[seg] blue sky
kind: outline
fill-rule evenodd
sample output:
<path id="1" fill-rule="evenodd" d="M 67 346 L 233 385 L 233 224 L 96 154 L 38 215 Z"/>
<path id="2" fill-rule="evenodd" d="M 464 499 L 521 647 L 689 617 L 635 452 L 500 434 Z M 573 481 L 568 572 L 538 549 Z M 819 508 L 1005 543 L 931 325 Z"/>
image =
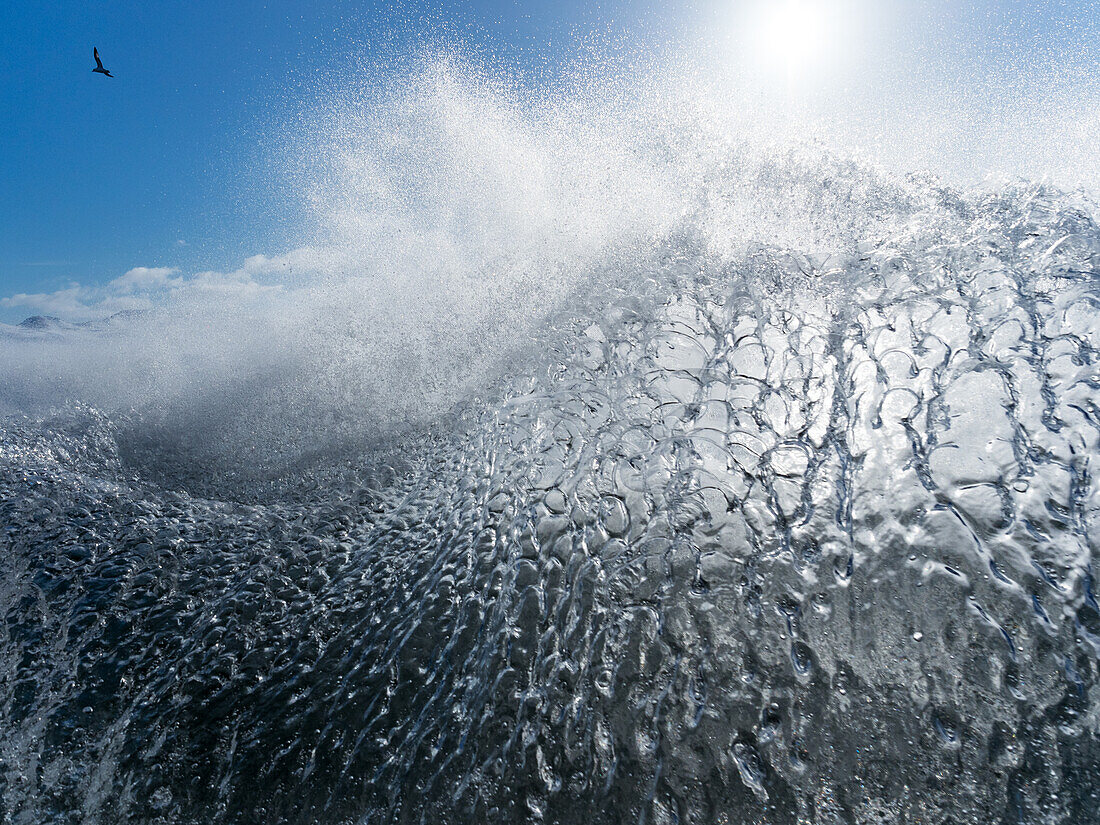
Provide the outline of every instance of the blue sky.
<path id="1" fill-rule="evenodd" d="M 580 0 L 543 4 L 500 2 L 406 3 L 268 0 L 159 0 L 155 2 L 6 0 L 0 13 L 0 50 L 7 66 L 0 90 L 0 242 L 0 295 L 58 289 L 70 281 L 103 282 L 141 264 L 189 269 L 227 267 L 254 253 L 294 246 L 295 225 L 303 218 L 275 168 L 281 143 L 277 130 L 303 106 L 323 75 L 344 66 L 352 55 L 413 49 L 425 33 L 447 31 L 450 37 L 510 50 L 520 63 L 562 58 L 564 42 L 580 27 L 635 26 L 659 4 L 610 2 L 595 10 Z M 115 78 L 93 75 L 93 44 Z"/>
<path id="2" fill-rule="evenodd" d="M 22 292 L 51 292 L 72 283 L 103 284 L 138 266 L 177 268 L 184 272 L 235 267 L 249 255 L 278 253 L 302 244 L 306 217 L 290 182 L 279 173 L 281 134 L 331 73 L 343 71 L 355 56 L 366 55 L 384 67 L 386 53 L 400 55 L 430 36 L 483 50 L 531 72 L 549 72 L 576 53 L 587 31 L 627 33 L 654 44 L 712 24 L 737 3 L 640 0 L 530 2 L 487 0 L 407 3 L 267 0 L 162 0 L 158 2 L 6 0 L 0 13 L 0 50 L 5 62 L 4 84 L 0 84 L 0 289 L 0 298 Z M 897 47 L 972 62 L 996 73 L 1057 57 L 1060 49 L 1080 48 L 1100 35 L 1100 13 L 1093 2 L 892 0 Z M 94 44 L 115 79 L 92 74 Z M 0 306 L 0 321 L 20 320 L 30 309 Z"/>

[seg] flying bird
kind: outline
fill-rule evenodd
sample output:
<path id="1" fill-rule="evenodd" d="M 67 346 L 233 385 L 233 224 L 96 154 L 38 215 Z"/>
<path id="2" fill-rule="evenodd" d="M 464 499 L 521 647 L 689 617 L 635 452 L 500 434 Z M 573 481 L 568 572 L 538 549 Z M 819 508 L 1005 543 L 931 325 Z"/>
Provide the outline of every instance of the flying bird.
<path id="1" fill-rule="evenodd" d="M 97 48 L 93 46 L 93 53 L 95 61 L 97 65 L 92 71 L 98 73 L 100 73 L 108 77 L 114 77 L 107 69 L 105 69 L 99 57 Z"/>

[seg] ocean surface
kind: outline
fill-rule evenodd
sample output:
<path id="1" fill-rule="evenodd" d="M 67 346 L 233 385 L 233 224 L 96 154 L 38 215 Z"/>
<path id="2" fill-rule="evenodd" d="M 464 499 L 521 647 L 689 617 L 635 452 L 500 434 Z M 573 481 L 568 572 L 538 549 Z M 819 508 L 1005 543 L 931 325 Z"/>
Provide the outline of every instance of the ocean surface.
<path id="1" fill-rule="evenodd" d="M 0 818 L 5 823 L 561 823 L 1089 825 L 1100 818 L 1100 225 L 1087 194 L 1026 177 L 963 185 L 946 176 L 872 163 L 804 135 L 766 141 L 693 98 L 571 95 L 532 100 L 438 64 L 380 98 L 338 100 L 312 136 L 324 174 L 310 191 L 328 228 L 293 276 L 227 299 L 195 289 L 147 312 L 85 327 L 46 321 L 0 330 Z"/>

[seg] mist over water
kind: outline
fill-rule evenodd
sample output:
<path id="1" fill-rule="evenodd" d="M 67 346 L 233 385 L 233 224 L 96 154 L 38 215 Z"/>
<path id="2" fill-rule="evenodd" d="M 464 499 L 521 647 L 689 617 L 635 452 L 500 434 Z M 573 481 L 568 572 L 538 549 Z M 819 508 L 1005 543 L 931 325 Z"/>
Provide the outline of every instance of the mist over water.
<path id="1" fill-rule="evenodd" d="M 385 83 L 346 83 L 308 111 L 287 150 L 318 225 L 308 247 L 243 263 L 240 272 L 166 276 L 151 310 L 99 326 L 0 333 L 0 658 L 0 811 L 13 822 L 1100 823 L 1100 614 L 1092 571 L 1100 533 L 1100 298 L 1093 145 L 1100 121 L 1089 86 L 1062 79 L 960 98 L 933 90 L 761 87 L 739 70 L 667 57 L 612 73 L 586 64 L 551 85 L 533 85 L 448 53 L 424 58 Z"/>

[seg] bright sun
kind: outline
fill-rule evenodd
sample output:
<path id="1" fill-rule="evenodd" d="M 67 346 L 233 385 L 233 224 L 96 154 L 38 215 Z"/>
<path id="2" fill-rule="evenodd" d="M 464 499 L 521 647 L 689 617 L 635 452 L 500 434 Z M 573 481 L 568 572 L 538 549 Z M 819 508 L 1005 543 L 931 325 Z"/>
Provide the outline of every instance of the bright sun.
<path id="1" fill-rule="evenodd" d="M 840 22 L 840 10 L 837 4 L 828 0 L 775 0 L 760 3 L 749 22 L 747 33 L 757 66 L 770 72 L 781 72 L 792 80 L 823 70 L 839 55 L 843 31 Z"/>

